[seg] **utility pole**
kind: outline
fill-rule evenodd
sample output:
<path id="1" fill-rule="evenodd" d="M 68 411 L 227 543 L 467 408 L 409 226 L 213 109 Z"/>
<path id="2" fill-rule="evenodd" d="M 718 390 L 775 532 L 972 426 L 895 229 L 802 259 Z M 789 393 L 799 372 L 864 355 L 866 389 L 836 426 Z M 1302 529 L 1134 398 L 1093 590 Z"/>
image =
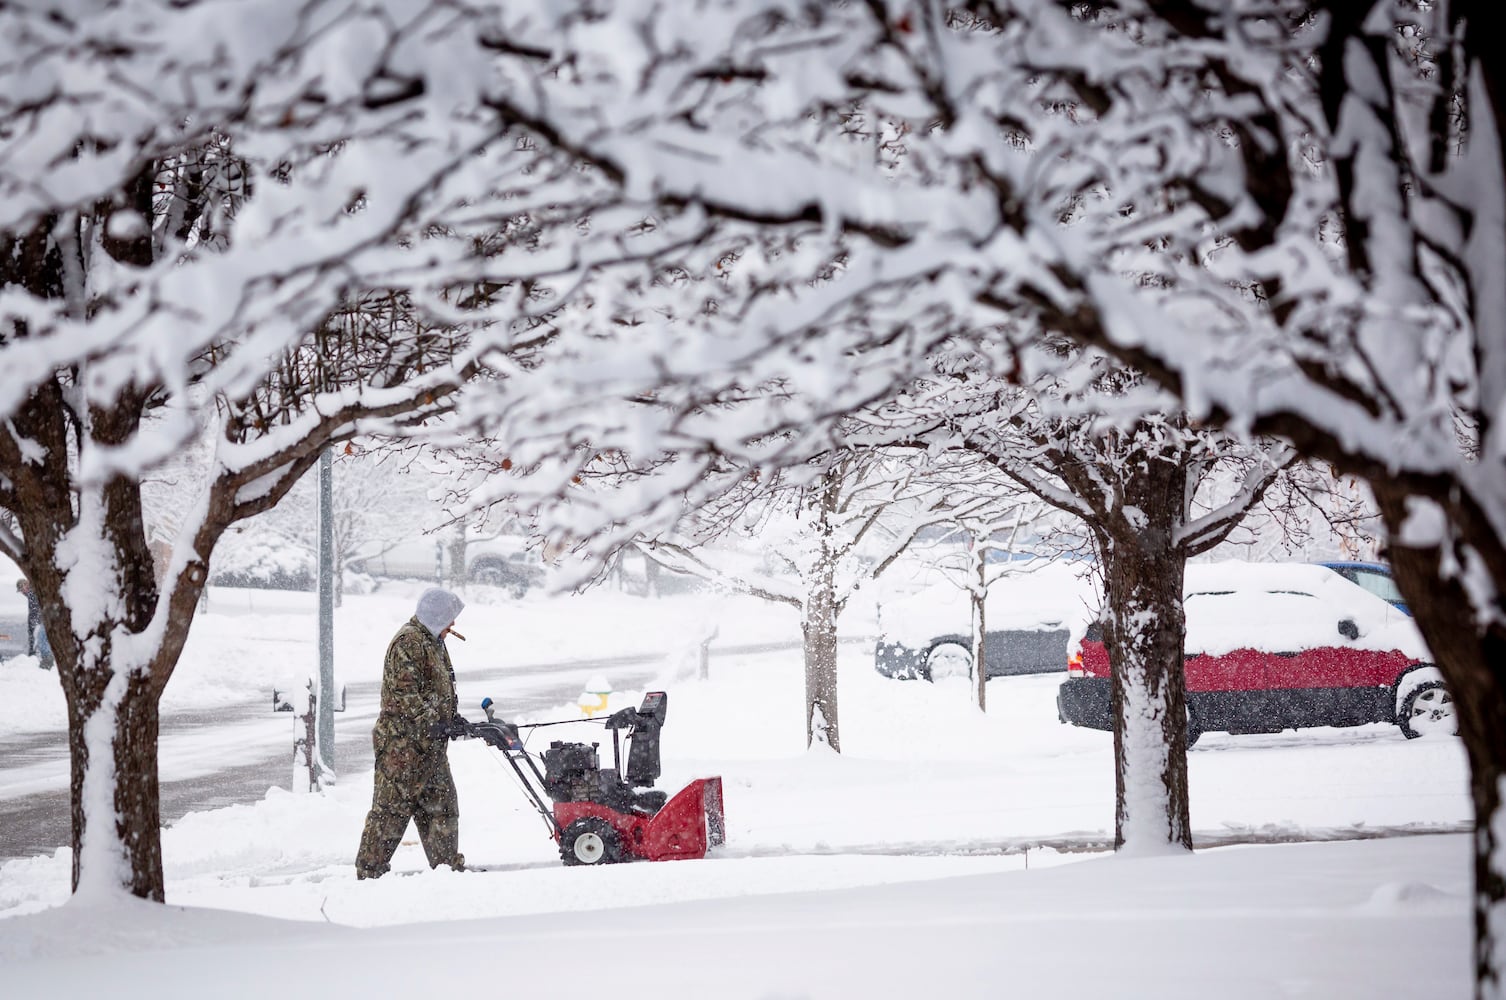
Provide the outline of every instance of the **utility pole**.
<path id="1" fill-rule="evenodd" d="M 334 752 L 334 706 L 333 629 L 334 579 L 333 452 L 328 445 L 321 454 L 319 464 L 319 559 L 318 582 L 319 616 L 318 650 L 319 664 L 317 746 L 323 770 L 333 776 Z"/>

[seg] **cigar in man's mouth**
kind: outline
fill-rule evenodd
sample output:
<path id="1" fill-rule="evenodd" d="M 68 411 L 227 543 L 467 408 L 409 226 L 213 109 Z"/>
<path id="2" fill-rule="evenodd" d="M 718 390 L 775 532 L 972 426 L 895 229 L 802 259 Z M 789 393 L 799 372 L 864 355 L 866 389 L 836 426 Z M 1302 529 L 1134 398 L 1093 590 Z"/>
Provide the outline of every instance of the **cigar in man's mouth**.
<path id="1" fill-rule="evenodd" d="M 455 638 L 461 641 L 466 641 L 466 637 L 450 626 L 446 631 Z"/>

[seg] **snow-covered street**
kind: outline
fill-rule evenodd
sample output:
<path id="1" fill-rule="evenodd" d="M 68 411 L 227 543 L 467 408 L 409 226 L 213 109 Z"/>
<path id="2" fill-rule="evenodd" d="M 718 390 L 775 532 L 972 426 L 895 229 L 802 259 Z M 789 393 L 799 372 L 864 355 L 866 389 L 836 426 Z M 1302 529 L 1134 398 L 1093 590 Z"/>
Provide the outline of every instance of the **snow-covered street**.
<path id="1" fill-rule="evenodd" d="M 1258 842 L 1181 857 L 1117 858 L 1089 850 L 1113 840 L 1112 736 L 1061 725 L 1055 715 L 1056 674 L 993 680 L 986 715 L 969 707 L 966 683 L 900 682 L 877 675 L 866 643 L 844 643 L 840 678 L 844 754 L 805 750 L 799 651 L 720 654 L 717 646 L 781 641 L 799 633 L 792 613 L 745 598 L 683 597 L 652 601 L 605 592 L 516 602 L 476 592 L 461 617 L 469 642 L 454 644 L 463 712 L 477 718 L 482 695 L 507 705 L 510 681 L 467 679 L 503 666 L 594 655 L 661 652 L 657 683 L 670 693 L 661 789 L 714 773 L 724 777 L 729 842 L 706 860 L 568 870 L 498 756 L 478 741 L 454 743 L 450 754 L 462 802 L 462 850 L 483 872 L 428 871 L 415 838 L 398 849 L 394 876 L 358 884 L 351 863 L 371 791 L 369 762 L 321 795 L 291 795 L 286 781 L 252 804 L 194 812 L 163 831 L 168 903 L 127 916 L 68 897 L 68 850 L 0 865 L 0 971 L 7 997 L 76 995 L 124 982 L 139 996 L 396 995 L 409 984 L 547 991 L 582 965 L 595 977 L 626 967 L 654 977 L 659 997 L 997 996 L 1009 988 L 1049 996 L 1464 996 L 1468 989 L 1469 843 L 1463 833 L 1282 845 L 1271 842 L 1466 829 L 1470 819 L 1464 756 L 1457 739 L 1407 741 L 1389 725 L 1253 736 L 1208 735 L 1190 755 L 1192 820 L 1199 845 Z M 229 594 L 201 614 L 166 703 L 184 709 L 243 699 L 267 688 L 266 640 L 275 636 L 295 659 L 313 663 L 315 629 L 307 595 L 259 595 L 268 607 L 227 609 Z M 350 682 L 376 679 L 383 647 L 417 590 L 400 585 L 347 600 L 337 620 L 337 670 Z M 61 696 L 32 685 L 34 670 L 18 659 L 0 669 L 15 718 L 60 718 Z M 689 642 L 712 617 L 721 628 L 706 681 L 697 680 Z M 603 740 L 600 728 L 581 723 L 534 731 L 533 750 L 553 739 Z M 518 721 L 580 717 L 573 699 Z M 436 972 L 416 956 L 443 943 L 444 965 Z M 287 734 L 287 716 L 267 717 L 268 739 Z M 641 690 L 613 692 L 612 708 L 637 703 Z M 233 764 L 235 748 L 221 745 L 204 756 Z M 1163 934 L 1176 961 L 1149 957 Z M 855 612 L 847 627 L 857 637 L 872 624 Z"/>

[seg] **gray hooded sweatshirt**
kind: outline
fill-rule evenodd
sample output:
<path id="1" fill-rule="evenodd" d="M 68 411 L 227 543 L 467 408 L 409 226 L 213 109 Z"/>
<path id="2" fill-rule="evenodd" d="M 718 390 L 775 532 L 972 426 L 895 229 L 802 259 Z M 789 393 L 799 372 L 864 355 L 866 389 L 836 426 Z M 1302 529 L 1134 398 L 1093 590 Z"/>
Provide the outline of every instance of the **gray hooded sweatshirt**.
<path id="1" fill-rule="evenodd" d="M 464 601 L 452 592 L 439 588 L 428 588 L 419 598 L 415 617 L 433 635 L 438 637 L 441 631 L 455 621 L 465 605 Z"/>

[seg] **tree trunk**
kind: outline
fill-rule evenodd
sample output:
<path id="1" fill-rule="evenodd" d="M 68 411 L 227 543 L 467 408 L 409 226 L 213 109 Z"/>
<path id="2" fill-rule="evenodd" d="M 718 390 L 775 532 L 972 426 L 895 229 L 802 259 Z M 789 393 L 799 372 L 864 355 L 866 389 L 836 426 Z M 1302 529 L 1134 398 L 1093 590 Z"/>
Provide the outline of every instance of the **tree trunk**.
<path id="1" fill-rule="evenodd" d="M 837 688 L 837 620 L 833 589 L 828 582 L 825 586 L 818 584 L 808 598 L 802 621 L 806 687 L 807 744 L 821 742 L 840 752 Z"/>
<path id="2" fill-rule="evenodd" d="M 71 767 L 70 794 L 74 891 L 94 893 L 124 888 L 136 897 L 164 900 L 158 770 L 159 699 L 186 637 L 189 617 L 205 575 L 202 566 L 184 571 L 175 602 L 182 614 L 168 613 L 154 644 L 141 646 L 143 635 L 150 635 L 159 595 L 142 520 L 138 485 L 118 478 L 99 490 L 82 490 L 77 524 L 66 528 L 44 521 L 45 514 L 23 516 L 23 528 L 68 708 Z M 62 586 L 78 573 L 87 574 L 101 598 L 69 611 L 62 598 Z M 57 569 L 57 546 L 47 542 L 58 537 L 78 560 L 65 574 Z M 92 620 L 81 614 L 89 607 L 102 609 Z M 103 430 L 106 420 L 97 417 L 95 430 Z"/>
<path id="3" fill-rule="evenodd" d="M 1183 453 L 1163 457 L 1142 448 L 1125 455 L 1114 502 L 1104 510 L 1095 532 L 1103 566 L 1107 608 L 1105 643 L 1111 664 L 1116 766 L 1116 850 L 1151 851 L 1191 848 L 1186 756 L 1187 716 L 1184 671 L 1185 616 L 1182 603 L 1185 551 L 1175 541 L 1175 531 L 1184 516 L 1188 464 Z"/>
<path id="4" fill-rule="evenodd" d="M 73 891 L 94 894 L 123 890 L 157 902 L 164 899 L 157 754 L 160 697 L 185 642 L 193 611 L 207 579 L 207 564 L 200 558 L 177 564 L 171 607 L 160 608 L 157 569 L 146 535 L 139 483 L 119 475 L 98 485 L 73 480 L 59 386 L 47 382 L 11 418 L 9 432 L 37 442 L 49 456 L 47 463 L 29 463 L 13 452 L 13 437 L 0 436 L 0 460 L 13 493 L 8 499 L 24 545 L 20 560 L 37 593 L 67 706 L 69 729 Z M 126 394 L 116 408 L 90 410 L 88 425 L 93 435 L 79 449 L 118 447 L 130 439 L 140 422 L 141 400 Z M 200 534 L 199 551 L 212 547 L 212 533 Z"/>
<path id="5" fill-rule="evenodd" d="M 832 519 L 840 499 L 841 477 L 829 470 L 818 488 L 816 503 L 818 550 L 807 583 L 807 592 L 802 619 L 806 688 L 807 744 L 822 742 L 840 753 L 839 722 L 837 696 L 837 620 L 840 610 L 836 595 L 835 575 L 837 559 L 832 547 Z"/>
<path id="6" fill-rule="evenodd" d="M 986 712 L 987 673 L 985 655 L 986 616 L 985 607 L 987 588 L 984 539 L 978 539 L 973 557 L 974 565 L 974 577 L 970 587 L 972 649 L 971 654 L 973 666 L 977 708 L 982 712 Z"/>
<path id="7" fill-rule="evenodd" d="M 66 667 L 59 656 L 58 669 L 76 669 L 84 697 L 70 700 L 68 716 L 71 763 L 72 885 L 75 893 L 110 892 L 122 886 L 133 895 L 160 902 L 165 898 L 160 832 L 158 757 L 159 716 L 158 696 L 148 678 L 137 672 L 125 678 L 114 674 L 106 662 L 79 668 Z"/>
<path id="8" fill-rule="evenodd" d="M 1459 572 L 1445 568 L 1444 551 L 1440 546 L 1410 547 L 1396 541 L 1415 503 L 1402 486 L 1372 483 L 1391 537 L 1390 558 L 1397 582 L 1449 688 L 1458 715 L 1460 733 L 1469 761 L 1475 821 L 1474 905 L 1476 997 L 1506 997 L 1506 901 L 1506 812 L 1503 808 L 1503 783 L 1506 779 L 1506 667 L 1506 631 L 1501 624 L 1502 595 L 1506 593 L 1506 549 L 1487 521 L 1472 510 L 1457 509 L 1446 512 L 1457 537 L 1449 542 L 1447 561 L 1464 568 Z M 1497 616 L 1482 630 L 1472 597 L 1465 590 L 1465 576 L 1475 559 L 1494 584 Z"/>
<path id="9" fill-rule="evenodd" d="M 1103 560 L 1109 613 L 1104 635 L 1113 675 L 1112 705 L 1115 721 L 1116 807 L 1116 850 L 1152 851 L 1169 845 L 1191 850 L 1186 751 L 1186 710 L 1183 652 L 1185 622 L 1182 601 L 1184 558 L 1166 546 L 1136 544 L 1140 539 L 1130 538 L 1111 541 Z"/>
<path id="10" fill-rule="evenodd" d="M 463 591 L 467 578 L 466 570 L 468 537 L 466 524 L 462 521 L 456 523 L 448 545 L 448 573 L 447 586 L 453 591 Z"/>

